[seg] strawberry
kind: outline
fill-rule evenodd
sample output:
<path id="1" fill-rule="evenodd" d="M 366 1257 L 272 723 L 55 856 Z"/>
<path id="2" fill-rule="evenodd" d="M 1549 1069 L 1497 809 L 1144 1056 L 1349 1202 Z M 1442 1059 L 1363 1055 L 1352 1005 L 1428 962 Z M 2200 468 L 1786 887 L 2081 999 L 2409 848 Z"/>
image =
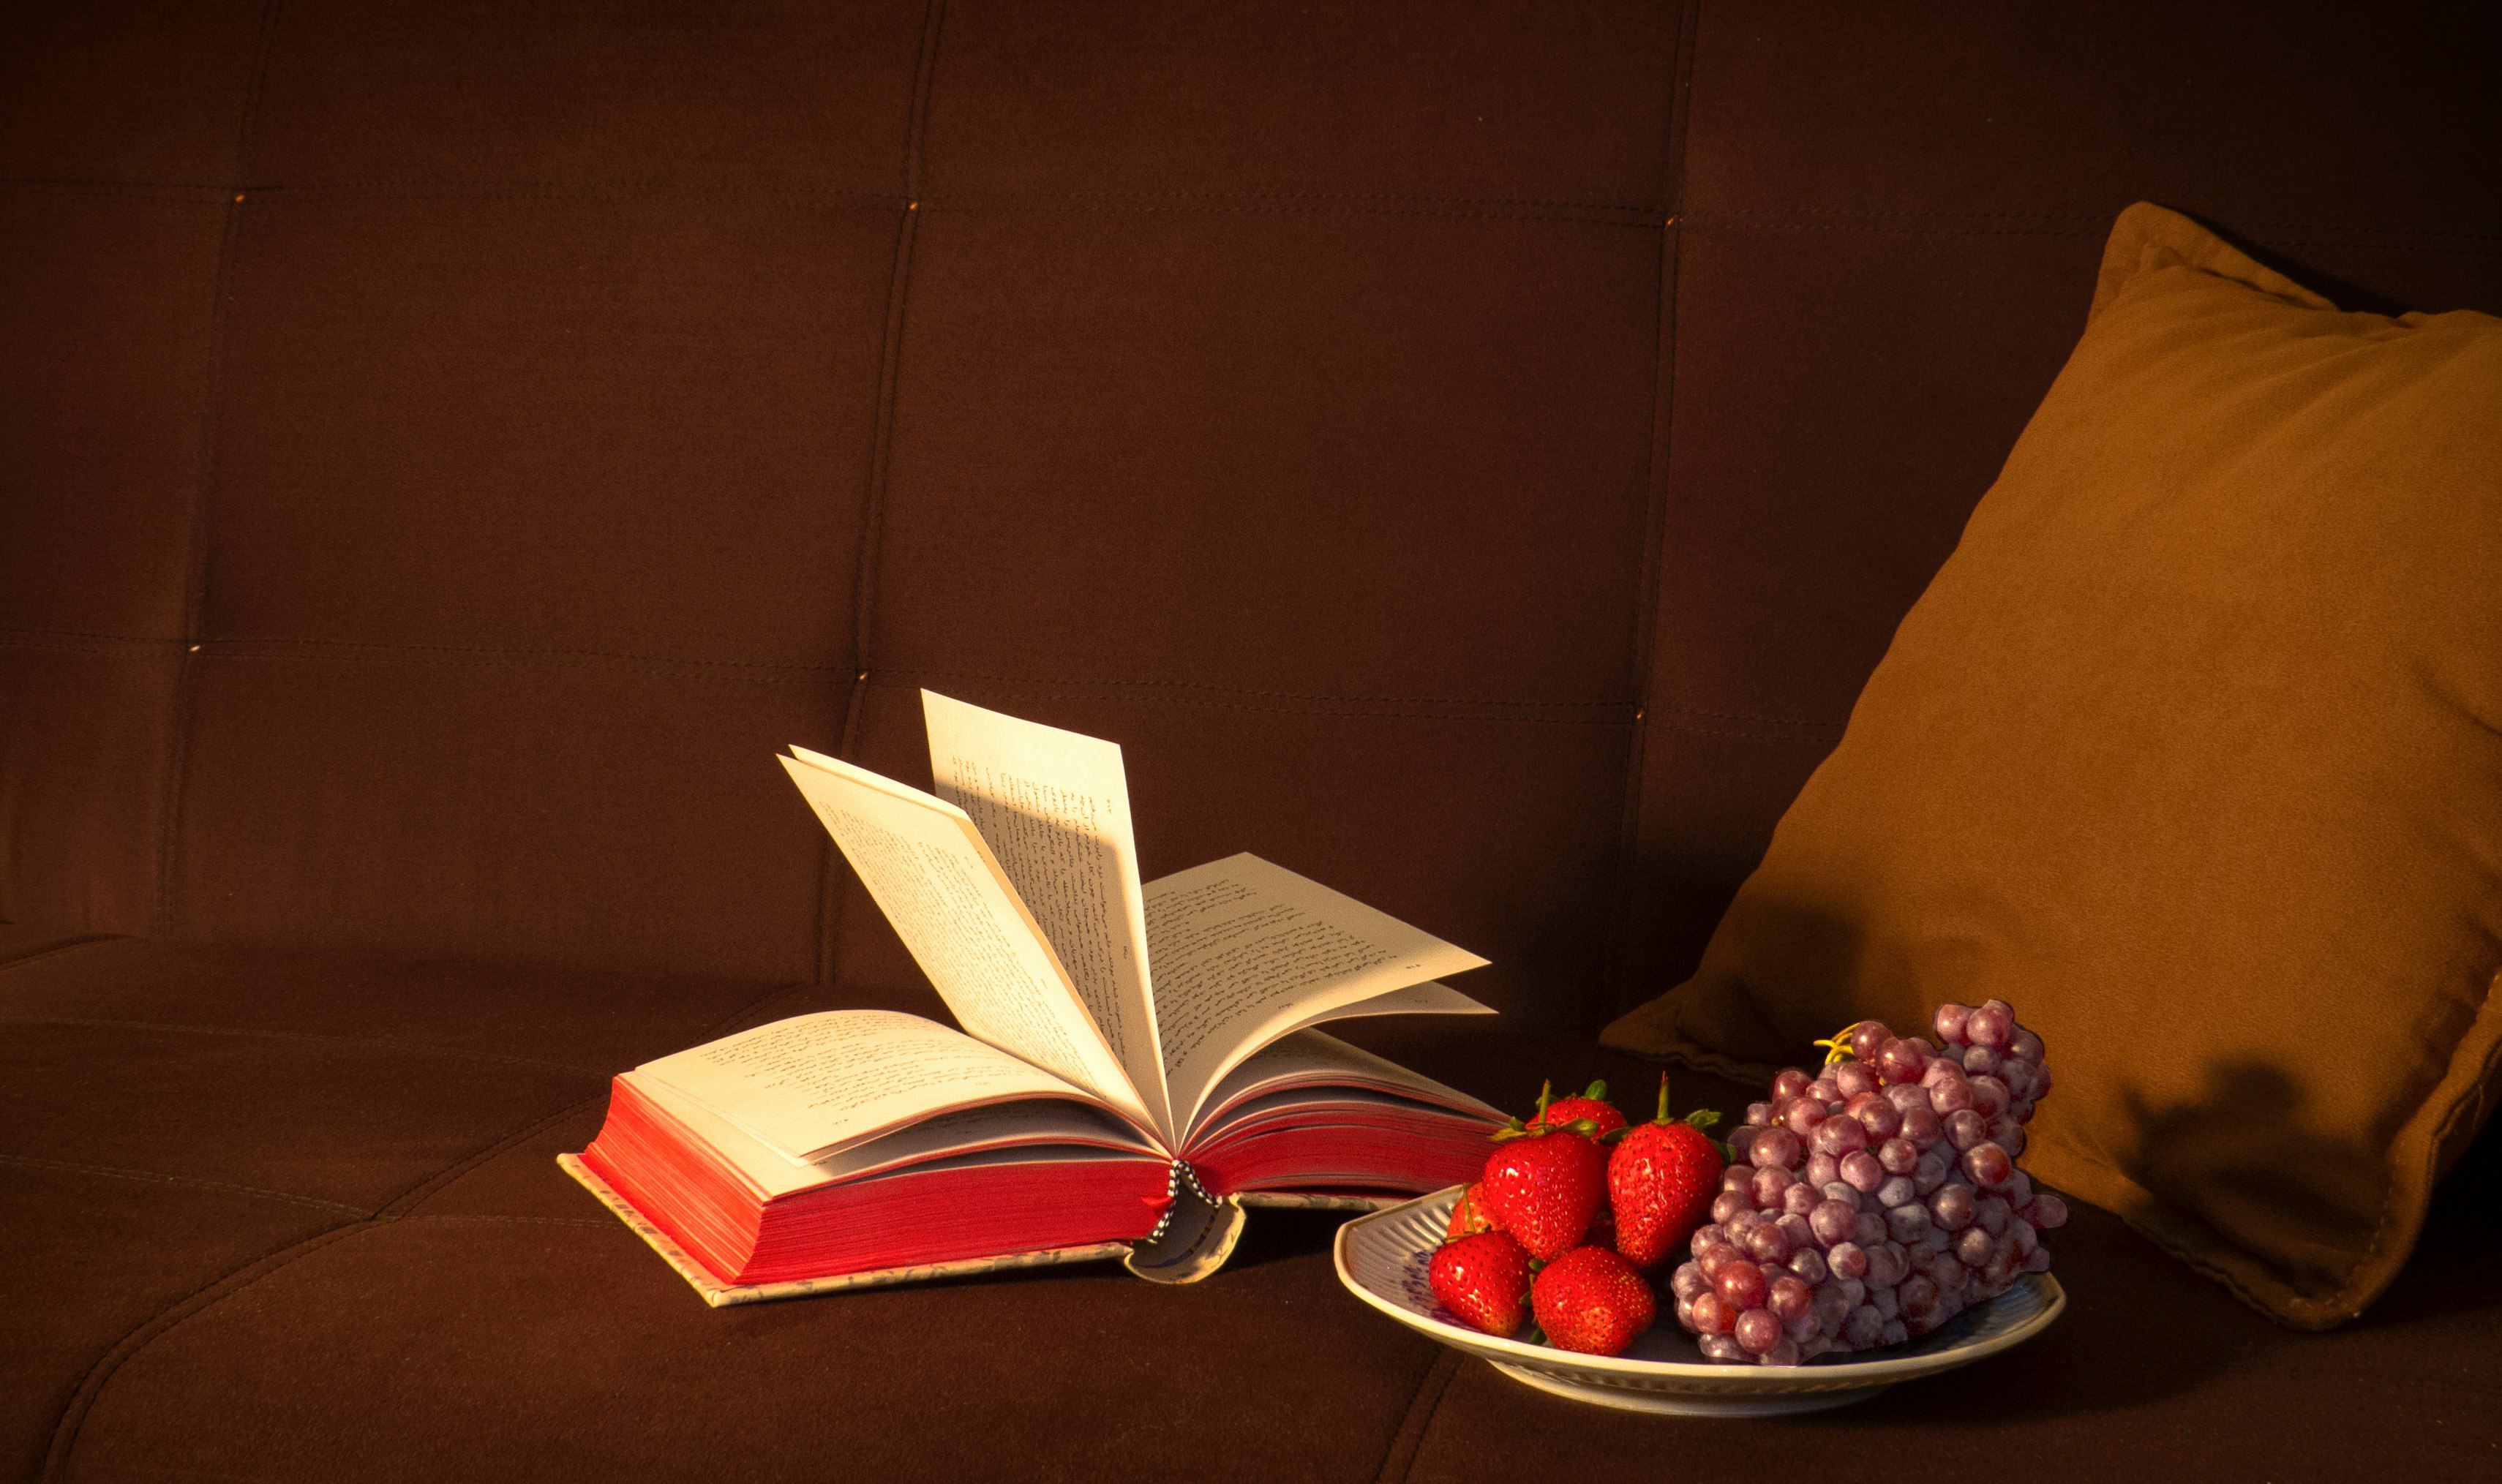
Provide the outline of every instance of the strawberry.
<path id="1" fill-rule="evenodd" d="M 1491 1214 L 1534 1257 L 1547 1262 L 1581 1244 L 1606 1197 L 1606 1155 L 1590 1135 L 1591 1125 L 1582 1119 L 1562 1125 L 1547 1119 L 1549 1092 L 1541 1092 L 1537 1116 L 1526 1126 L 1515 1125 L 1493 1134 L 1498 1146 L 1486 1164 L 1480 1185 L 1482 1197 Z"/>
<path id="2" fill-rule="evenodd" d="M 1490 1230 L 1458 1238 L 1437 1249 L 1429 1267 L 1429 1283 L 1437 1299 L 1473 1329 L 1506 1337 L 1518 1332 L 1525 1319 L 1531 1281 L 1529 1255 L 1507 1233 Z"/>
<path id="3" fill-rule="evenodd" d="M 1702 1130 L 1719 1119 L 1715 1112 L 1698 1111 L 1677 1122 L 1668 1118 L 1668 1077 L 1662 1073 L 1656 1120 L 1627 1130 L 1608 1158 L 1606 1176 L 1609 1198 L 1616 1220 L 1615 1250 L 1638 1268 L 1650 1268 L 1683 1250 L 1693 1232 L 1707 1220 L 1724 1169 L 1720 1152 Z"/>
<path id="4" fill-rule="evenodd" d="M 1471 1184 L 1455 1204 L 1446 1230 L 1446 1240 L 1453 1240 L 1479 1232 L 1501 1231 L 1501 1226 L 1485 1206 L 1480 1184 Z"/>
<path id="5" fill-rule="evenodd" d="M 1608 1085 L 1603 1080 L 1592 1080 L 1584 1094 L 1556 1100 L 1544 1109 L 1541 1120 L 1552 1127 L 1585 1119 L 1593 1124 L 1592 1136 L 1604 1139 L 1627 1124 L 1626 1116 L 1605 1100 Z"/>
<path id="6" fill-rule="evenodd" d="M 1549 1343 L 1560 1349 L 1602 1356 L 1619 1355 L 1656 1318 L 1656 1300 L 1648 1285 L 1621 1256 L 1605 1248 L 1589 1246 L 1572 1249 L 1545 1265 L 1537 1276 L 1531 1292 L 1535 1314 Z"/>

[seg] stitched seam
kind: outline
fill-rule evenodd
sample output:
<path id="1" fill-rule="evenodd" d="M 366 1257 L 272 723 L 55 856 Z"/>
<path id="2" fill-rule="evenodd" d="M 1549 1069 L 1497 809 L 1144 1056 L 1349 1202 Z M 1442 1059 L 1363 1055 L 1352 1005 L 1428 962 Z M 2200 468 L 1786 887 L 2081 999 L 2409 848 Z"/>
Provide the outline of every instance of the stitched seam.
<path id="1" fill-rule="evenodd" d="M 1611 1014 L 1626 1001 L 1636 953 L 1635 900 L 1641 845 L 1641 799 L 1647 760 L 1647 718 L 1652 697 L 1669 504 L 1668 470 L 1673 432 L 1679 253 L 1676 211 L 1681 206 L 1686 165 L 1693 46 L 1700 0 L 1680 7 L 1671 84 L 1669 171 L 1665 194 L 1670 204 L 1660 247 L 1651 436 L 1648 442 L 1642 568 L 1632 624 L 1634 641 L 1629 681 L 1638 701 L 1627 742 L 1624 783 L 1608 909 L 1608 969 L 1600 991 Z"/>
<path id="2" fill-rule="evenodd" d="M 1763 725 L 1789 727 L 1838 733 L 1844 729 L 1844 724 L 1816 721 L 1771 718 L 1752 714 L 1712 711 L 1688 707 L 1671 702 L 1662 704 L 1658 709 L 1682 716 L 1713 720 L 1743 722 Z"/>
<path id="3" fill-rule="evenodd" d="M 623 1231 L 627 1230 L 619 1222 L 613 1219 L 574 1218 L 557 1218 L 482 1214 L 450 1214 L 411 1215 L 400 1220 L 411 1222 L 458 1222 L 536 1225 L 586 1228 Z"/>
<path id="4" fill-rule="evenodd" d="M 1399 1429 L 1395 1433 L 1375 1472 L 1376 1484 L 1400 1484 L 1411 1475 L 1416 1460 L 1461 1362 L 1456 1352 L 1446 1348 L 1438 1352 L 1417 1383 Z"/>
<path id="5" fill-rule="evenodd" d="M 1391 696 L 1314 692 L 1286 692 L 1178 680 L 1092 680 L 1079 678 L 1014 676 L 913 667 L 903 667 L 887 672 L 988 683 L 1130 689 L 1182 689 L 1259 698 L 1330 702 L 1363 702 L 1408 705 L 1441 705 L 1564 709 L 1621 708 L 1638 702 L 1616 699 L 1571 701 L 1463 697 Z"/>
<path id="6" fill-rule="evenodd" d="M 980 197 L 924 199 L 923 210 L 1005 213 L 1079 215 L 1135 214 L 1160 215 L 1392 217 L 1432 219 L 1535 221 L 1658 231 L 1664 224 L 1664 217 L 1651 214 L 1639 216 L 1578 215 L 1562 212 L 1499 211 L 1388 206 L 1301 206 L 1264 202 L 1243 203 L 1126 201 L 1101 203 L 1039 201 L 1022 202 Z"/>
<path id="7" fill-rule="evenodd" d="M 813 674 L 839 673 L 840 665 L 793 661 L 745 661 L 659 656 L 561 647 L 520 648 L 328 639 L 273 637 L 269 638 L 237 638 L 203 644 L 203 651 L 248 658 L 255 645 L 459 656 L 535 658 L 578 658 L 666 665 L 676 667 L 748 669 L 798 672 Z M 137 642 L 181 642 L 133 640 Z"/>
<path id="8" fill-rule="evenodd" d="M 828 669 L 783 673 L 739 673 L 701 662 L 686 664 L 663 660 L 603 664 L 571 663 L 516 657 L 445 656 L 420 651 L 381 651 L 341 654 L 263 654 L 233 646 L 203 646 L 201 654 L 214 658 L 277 662 L 427 665 L 543 671 L 578 675 L 628 675 L 767 685 L 805 685 L 821 683 Z"/>
<path id="9" fill-rule="evenodd" d="M 355 1204 L 216 1180 L 5 1154 L 0 1154 L 0 1164 L 159 1184 L 274 1200 L 365 1219 L 367 1209 Z"/>
<path id="10" fill-rule="evenodd" d="M 2108 234 L 2108 224 L 2082 225 L 2073 228 L 2044 227 L 2040 228 L 1892 224 L 1874 218 L 1846 224 L 1792 220 L 1730 223 L 1749 230 L 1772 231 L 1851 233 L 1919 236 L 1984 236 L 2098 239 Z M 1688 213 L 1683 219 L 1691 229 L 1707 229 L 1723 225 L 1709 213 Z"/>
<path id="11" fill-rule="evenodd" d="M 11 969 L 57 955 L 106 942 L 121 941 L 120 935 L 104 934 L 80 938 L 32 950 L 16 958 L 0 961 L 0 969 Z"/>
<path id="12" fill-rule="evenodd" d="M 167 1332 L 317 1250 L 370 1227 L 367 1223 L 348 1223 L 242 1265 L 201 1286 L 181 1300 L 139 1322 L 97 1360 L 73 1395 L 56 1425 L 42 1475 L 51 1484 L 60 1484 L 67 1476 L 68 1462 L 88 1410 L 119 1366 Z"/>
<path id="13" fill-rule="evenodd" d="M 473 1169 L 585 1110 L 599 1105 L 608 1091 L 604 1089 L 555 1111 L 511 1133 L 501 1137 L 423 1178 L 378 1207 L 371 1218 L 378 1223 L 395 1222 L 412 1213 L 427 1199 Z"/>
<path id="14" fill-rule="evenodd" d="M 0 1015 L 0 1024 L 112 1029 L 280 1040 L 342 1046 L 356 1046 L 417 1052 L 443 1057 L 543 1068 L 600 1078 L 611 1076 L 609 1071 L 529 1058 L 394 1039 L 257 1029 L 146 1022 L 105 1018 L 49 1017 Z"/>
<path id="15" fill-rule="evenodd" d="M 1630 704 L 1619 707 L 1626 715 L 1612 717 L 1474 716 L 1460 714 L 1391 710 L 1329 710 L 1277 706 L 1265 706 L 1183 696 L 1157 695 L 1138 698 L 1162 703 L 1267 715 L 1352 719 L 1373 718 L 1470 723 L 1501 725 L 1626 726 L 1633 725 Z M 997 699 L 1048 699 L 1090 698 L 1083 692 L 1061 690 L 1027 690 L 993 692 Z M 871 683 L 894 685 L 898 683 L 882 679 Z"/>

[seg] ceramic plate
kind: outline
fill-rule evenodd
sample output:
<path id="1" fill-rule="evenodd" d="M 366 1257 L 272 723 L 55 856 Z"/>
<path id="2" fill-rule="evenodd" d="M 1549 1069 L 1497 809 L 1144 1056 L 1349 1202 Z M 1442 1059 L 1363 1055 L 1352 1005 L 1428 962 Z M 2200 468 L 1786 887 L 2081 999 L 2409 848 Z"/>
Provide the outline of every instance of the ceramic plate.
<path id="1" fill-rule="evenodd" d="M 2015 1345 L 2047 1328 L 2065 1306 L 2064 1291 L 2048 1274 L 2027 1275 L 2006 1294 L 1968 1310 L 1931 1335 L 1865 1359 L 1831 1355 L 1796 1367 L 1723 1365 L 1707 1361 L 1668 1313 L 1622 1357 L 1591 1357 L 1483 1333 L 1462 1325 L 1435 1300 L 1428 1282 L 1428 1267 L 1463 1188 L 1457 1186 L 1345 1223 L 1336 1235 L 1335 1260 L 1341 1280 L 1357 1297 L 1404 1325 L 1486 1361 L 1526 1384 L 1579 1400 L 1634 1410 L 1699 1415 L 1756 1416 L 1822 1410 L 1866 1399 L 1889 1386 L 1969 1365 Z"/>

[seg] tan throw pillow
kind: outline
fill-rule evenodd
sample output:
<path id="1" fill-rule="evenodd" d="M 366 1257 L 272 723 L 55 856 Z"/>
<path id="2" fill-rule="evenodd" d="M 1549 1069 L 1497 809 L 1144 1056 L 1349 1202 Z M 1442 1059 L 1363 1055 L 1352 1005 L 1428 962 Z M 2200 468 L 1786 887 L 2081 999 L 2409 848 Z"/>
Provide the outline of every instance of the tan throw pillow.
<path id="1" fill-rule="evenodd" d="M 2497 1087 L 2502 955 L 2502 320 L 2471 313 L 2387 317 L 2343 313 L 2176 214 L 2141 203 L 2118 218 L 2083 338 L 1858 700 L 1843 738 L 1791 806 L 1689 981 L 1609 1027 L 1607 1044 L 1757 1077 L 1854 1019 L 1878 1016 L 1908 1034 L 1938 1001 L 2005 998 L 2045 1036 L 2057 1084 L 2037 1117 L 2025 1162 L 2041 1179 L 2117 1212 L 2154 1240 L 2288 1325 L 2324 1329 L 2361 1312 L 2404 1264 L 2436 1179 L 2475 1133 Z"/>

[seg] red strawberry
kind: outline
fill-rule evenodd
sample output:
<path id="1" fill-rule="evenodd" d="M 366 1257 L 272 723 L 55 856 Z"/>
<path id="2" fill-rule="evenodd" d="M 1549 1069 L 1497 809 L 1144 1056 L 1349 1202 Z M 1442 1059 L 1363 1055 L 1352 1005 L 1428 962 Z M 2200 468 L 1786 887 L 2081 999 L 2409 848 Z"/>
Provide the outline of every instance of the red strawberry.
<path id="1" fill-rule="evenodd" d="M 1453 1240 L 1475 1233 L 1503 1230 L 1485 1205 L 1480 1185 L 1471 1183 L 1455 1204 L 1446 1230 L 1446 1240 Z"/>
<path id="2" fill-rule="evenodd" d="M 1668 1117 L 1668 1080 L 1663 1072 L 1656 1120 L 1630 1129 L 1616 1143 L 1607 1164 L 1607 1188 L 1616 1222 L 1615 1249 L 1637 1267 L 1650 1268 L 1683 1250 L 1693 1231 L 1707 1220 L 1724 1169 L 1720 1153 L 1701 1130 L 1717 1121 L 1717 1113 L 1699 1111 L 1678 1122 Z"/>
<path id="3" fill-rule="evenodd" d="M 1487 1162 L 1480 1184 L 1482 1197 L 1490 1212 L 1533 1257 L 1549 1262 L 1584 1242 L 1592 1220 L 1606 1199 L 1606 1154 L 1589 1135 L 1586 1121 L 1561 1125 L 1546 1121 L 1548 1094 L 1541 1092 L 1538 1115 L 1528 1126 L 1497 1131 L 1498 1147 Z"/>
<path id="4" fill-rule="evenodd" d="M 1525 1318 L 1531 1280 L 1529 1256 L 1507 1233 L 1490 1230 L 1448 1242 L 1436 1252 L 1429 1268 L 1430 1287 L 1437 1299 L 1467 1324 L 1486 1332 L 1508 1337 L 1519 1331 Z"/>
<path id="5" fill-rule="evenodd" d="M 1550 1127 L 1559 1126 L 1578 1120 L 1587 1120 L 1593 1124 L 1592 1135 L 1602 1139 L 1627 1125 L 1626 1116 L 1605 1100 L 1608 1085 L 1603 1080 L 1593 1080 L 1583 1095 L 1555 1100 L 1544 1109 L 1541 1120 Z"/>
<path id="6" fill-rule="evenodd" d="M 1657 1303 L 1648 1285 L 1619 1255 L 1602 1247 L 1578 1247 L 1548 1263 L 1536 1278 L 1531 1297 L 1537 1318 L 1549 1343 L 1560 1349 L 1602 1356 L 1616 1356 L 1654 1322 Z"/>

